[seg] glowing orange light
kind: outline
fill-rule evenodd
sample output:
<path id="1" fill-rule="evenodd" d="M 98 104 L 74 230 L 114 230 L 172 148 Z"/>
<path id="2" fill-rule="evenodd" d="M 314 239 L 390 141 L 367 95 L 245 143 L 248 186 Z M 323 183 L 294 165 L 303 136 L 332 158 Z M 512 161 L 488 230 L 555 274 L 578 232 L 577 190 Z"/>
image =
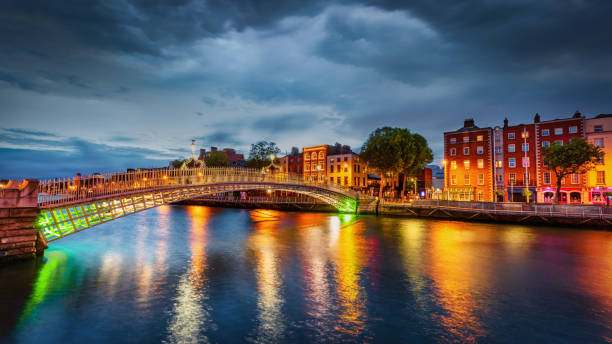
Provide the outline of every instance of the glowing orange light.
<path id="1" fill-rule="evenodd" d="M 168 178 L 165 174 L 162 178 L 165 180 Z"/>
<path id="2" fill-rule="evenodd" d="M 201 177 L 204 175 L 200 172 L 199 174 L 198 172 L 198 176 Z"/>
<path id="3" fill-rule="evenodd" d="M 147 182 L 145 181 L 149 180 L 145 177 L 143 179 L 143 181 Z"/>

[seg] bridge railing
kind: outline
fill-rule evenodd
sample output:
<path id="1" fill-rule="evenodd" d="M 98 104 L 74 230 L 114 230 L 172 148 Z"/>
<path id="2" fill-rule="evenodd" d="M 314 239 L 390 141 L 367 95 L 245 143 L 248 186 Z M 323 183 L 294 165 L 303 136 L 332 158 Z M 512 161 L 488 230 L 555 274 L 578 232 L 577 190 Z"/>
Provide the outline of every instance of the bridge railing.
<path id="1" fill-rule="evenodd" d="M 41 181 L 39 185 L 38 202 L 39 207 L 51 207 L 65 204 L 76 203 L 106 196 L 132 193 L 136 191 L 141 191 L 184 186 L 193 186 L 217 183 L 267 183 L 316 186 L 354 198 L 356 194 L 348 188 L 328 181 L 307 180 L 301 174 L 287 173 L 266 173 L 259 169 L 233 167 L 221 168 L 204 168 L 172 169 L 151 169 L 117 173 L 96 174 L 92 175 Z"/>

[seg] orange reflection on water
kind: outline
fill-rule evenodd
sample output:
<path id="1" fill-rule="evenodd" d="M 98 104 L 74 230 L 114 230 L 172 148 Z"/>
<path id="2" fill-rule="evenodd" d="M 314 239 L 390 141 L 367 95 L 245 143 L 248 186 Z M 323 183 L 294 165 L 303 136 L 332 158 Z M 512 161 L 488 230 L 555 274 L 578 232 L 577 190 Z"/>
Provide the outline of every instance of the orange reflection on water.
<path id="1" fill-rule="evenodd" d="M 254 210 L 249 213 L 254 224 L 253 233 L 250 237 L 247 244 L 252 252 L 254 257 L 258 291 L 258 300 L 257 304 L 258 312 L 258 322 L 256 332 L 256 342 L 273 342 L 279 340 L 284 331 L 283 316 L 281 310 L 283 299 L 280 290 L 282 283 L 279 264 L 280 260 L 278 249 L 278 239 L 275 230 L 278 226 L 278 220 L 282 214 L 280 212 L 272 210 Z"/>
<path id="2" fill-rule="evenodd" d="M 453 222 L 430 222 L 431 250 L 429 254 L 430 262 L 430 276 L 436 289 L 435 295 L 439 304 L 446 311 L 437 315 L 441 324 L 445 327 L 449 334 L 449 337 L 457 339 L 461 342 L 476 342 L 482 339 L 483 335 L 482 325 L 476 314 L 479 310 L 479 306 L 475 300 L 475 295 L 483 284 L 487 283 L 487 277 L 479 257 L 468 247 L 463 245 L 463 241 L 474 241 L 478 235 L 482 235 L 484 231 L 474 231 L 463 228 L 464 224 Z"/>
<path id="3" fill-rule="evenodd" d="M 602 316 L 605 324 L 612 332 L 612 233 L 601 231 L 586 231 L 579 233 L 580 237 L 571 241 L 576 245 L 575 250 L 578 251 L 578 256 L 583 258 L 575 269 L 577 276 L 571 276 L 579 283 L 586 293 L 591 294 L 597 299 L 598 303 L 591 306 L 595 313 Z M 609 339 L 612 340 L 612 334 Z"/>
<path id="4" fill-rule="evenodd" d="M 207 241 L 207 227 L 209 218 L 211 214 L 211 208 L 205 207 L 191 206 L 187 208 L 191 224 L 190 246 L 191 254 L 191 268 L 190 279 L 194 287 L 201 289 L 204 285 L 207 277 L 203 274 L 206 267 L 206 256 L 205 252 Z"/>
<path id="5" fill-rule="evenodd" d="M 177 296 L 174 303 L 172 319 L 169 324 L 167 342 L 175 343 L 196 342 L 208 342 L 207 338 L 201 334 L 210 321 L 209 306 L 205 304 L 207 298 L 206 256 L 207 234 L 207 226 L 211 211 L 210 207 L 188 206 L 187 210 L 189 219 L 191 224 L 189 241 L 191 254 L 191 263 L 189 271 L 182 276 L 177 287 Z"/>
<path id="6" fill-rule="evenodd" d="M 364 228 L 363 223 L 359 222 L 344 227 L 339 230 L 336 252 L 336 258 L 337 272 L 336 276 L 337 282 L 337 290 L 340 307 L 340 312 L 339 316 L 342 327 L 337 329 L 341 332 L 354 336 L 358 335 L 364 331 L 366 300 L 363 288 L 359 285 L 360 279 L 360 274 L 364 261 L 363 255 L 365 243 L 361 233 Z"/>
<path id="7" fill-rule="evenodd" d="M 312 317 L 316 319 L 322 319 L 330 313 L 331 302 L 330 287 L 327 278 L 327 270 L 326 266 L 329 258 L 328 252 L 329 230 L 321 226 L 311 226 L 313 227 L 304 228 L 299 231 L 300 241 L 301 247 L 300 252 L 304 255 L 301 259 L 303 263 L 302 266 L 303 274 L 306 284 L 306 296 L 308 300 L 306 312 Z"/>

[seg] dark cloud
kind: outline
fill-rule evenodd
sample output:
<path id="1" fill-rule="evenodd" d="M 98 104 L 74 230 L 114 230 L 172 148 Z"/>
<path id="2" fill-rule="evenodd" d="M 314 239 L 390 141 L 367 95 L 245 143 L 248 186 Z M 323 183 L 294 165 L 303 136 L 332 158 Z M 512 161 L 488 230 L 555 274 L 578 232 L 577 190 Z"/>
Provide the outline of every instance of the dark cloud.
<path id="1" fill-rule="evenodd" d="M 612 105 L 612 45 L 608 42 L 612 32 L 608 18 L 612 10 L 612 2 L 603 0 L 481 1 L 282 1 L 113 0 L 71 1 L 8 0 L 0 2 L 0 104 L 4 105 L 1 126 L 24 128 L 0 130 L 0 139 L 6 145 L 1 156 L 2 160 L 16 157 L 28 145 L 55 148 L 49 155 L 61 161 L 81 161 L 88 167 L 112 165 L 105 155 L 117 154 L 123 168 L 164 151 L 186 153 L 183 149 L 165 148 L 188 137 L 202 135 L 192 122 L 206 123 L 206 132 L 200 139 L 206 145 L 244 146 L 259 139 L 284 140 L 287 147 L 343 141 L 362 142 L 369 132 L 382 125 L 407 127 L 425 135 L 439 158 L 441 151 L 441 132 L 455 129 L 469 113 L 482 126 L 497 126 L 506 115 L 514 122 L 529 122 L 536 111 L 547 119 L 579 109 L 584 113 L 607 113 Z M 120 148 L 92 143 L 91 134 L 112 144 L 145 145 L 139 140 L 105 133 L 125 133 L 125 125 L 154 132 L 159 147 L 150 149 Z M 87 123 L 108 116 L 116 116 L 90 132 Z M 43 122 L 61 136 L 35 132 Z M 29 150 L 27 154 L 48 162 L 43 154 Z"/>

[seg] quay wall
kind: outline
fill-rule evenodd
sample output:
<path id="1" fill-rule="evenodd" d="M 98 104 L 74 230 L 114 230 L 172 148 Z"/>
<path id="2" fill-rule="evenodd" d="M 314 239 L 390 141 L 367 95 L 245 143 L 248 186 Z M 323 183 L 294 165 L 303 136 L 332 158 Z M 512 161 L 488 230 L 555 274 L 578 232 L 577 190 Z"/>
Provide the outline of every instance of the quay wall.
<path id="1" fill-rule="evenodd" d="M 29 259 L 42 255 L 46 246 L 44 238 L 35 228 L 35 224 L 41 210 L 37 207 L 37 192 L 38 180 L 25 180 L 23 181 L 10 181 L 0 188 L 0 265 L 16 260 Z"/>

